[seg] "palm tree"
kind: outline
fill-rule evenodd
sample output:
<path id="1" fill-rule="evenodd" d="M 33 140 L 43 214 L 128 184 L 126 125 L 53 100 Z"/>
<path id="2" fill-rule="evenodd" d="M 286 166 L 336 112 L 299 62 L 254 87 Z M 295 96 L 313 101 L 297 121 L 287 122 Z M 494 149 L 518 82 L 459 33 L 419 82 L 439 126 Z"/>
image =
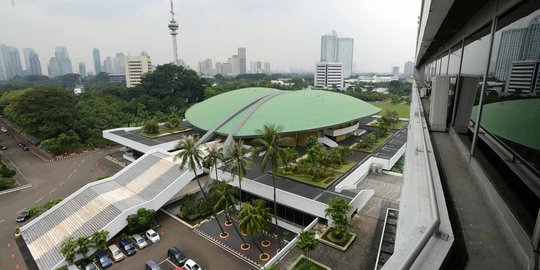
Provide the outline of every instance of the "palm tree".
<path id="1" fill-rule="evenodd" d="M 107 241 L 109 233 L 108 231 L 104 230 L 99 230 L 101 231 L 94 232 L 91 237 L 92 242 L 92 246 L 96 248 L 98 250 L 105 250 L 107 246 Z"/>
<path id="2" fill-rule="evenodd" d="M 285 145 L 289 144 L 291 138 L 283 137 L 283 138 L 278 135 L 281 130 L 281 127 L 277 127 L 273 124 L 267 124 L 262 127 L 264 128 L 256 131 L 260 136 L 254 140 L 255 143 L 258 147 L 256 151 L 263 154 L 261 162 L 261 169 L 264 173 L 270 164 L 271 169 L 273 188 L 273 202 L 276 235 L 278 239 L 280 250 L 281 248 L 281 242 L 279 234 L 278 218 L 277 213 L 276 187 L 275 180 L 275 176 L 279 166 L 283 161 L 283 157 L 287 155 Z"/>
<path id="3" fill-rule="evenodd" d="M 90 238 L 89 237 L 81 236 L 82 237 L 78 237 L 75 241 L 78 248 L 78 251 L 82 254 L 85 259 L 86 257 L 88 252 L 91 244 Z"/>
<path id="4" fill-rule="evenodd" d="M 261 259 L 266 260 L 269 255 L 263 252 L 255 240 L 253 236 L 254 232 L 260 232 L 268 230 L 269 224 L 271 219 L 265 200 L 259 199 L 251 202 L 245 202 L 242 207 L 238 213 L 238 216 L 240 220 L 240 229 L 248 235 L 251 236 L 252 240 L 261 253 Z"/>
<path id="5" fill-rule="evenodd" d="M 215 180 L 218 180 L 218 162 L 223 161 L 225 158 L 222 149 L 219 145 L 215 144 L 213 144 L 208 147 L 207 151 L 207 155 L 205 156 L 203 160 L 203 165 L 210 170 L 213 165 L 215 169 Z"/>
<path id="6" fill-rule="evenodd" d="M 309 259 L 310 252 L 315 249 L 318 245 L 318 244 L 315 238 L 315 232 L 311 231 L 302 231 L 299 235 L 299 240 L 296 245 L 299 249 L 303 251 Z"/>
<path id="7" fill-rule="evenodd" d="M 77 245 L 75 241 L 72 237 L 69 237 L 63 241 L 61 245 L 60 250 L 61 253 L 65 258 L 68 263 L 71 264 L 74 262 L 75 257 L 75 253 L 76 247 Z"/>
<path id="8" fill-rule="evenodd" d="M 227 181 L 218 181 L 213 183 L 210 189 L 210 194 L 213 198 L 215 202 L 214 209 L 216 211 L 222 208 L 227 219 L 228 227 L 231 223 L 235 230 L 240 237 L 243 243 L 242 246 L 247 247 L 248 245 L 236 226 L 236 225 L 231 219 L 229 213 L 231 206 L 235 205 L 238 201 L 238 189 L 234 188 L 233 186 L 229 185 Z"/>
<path id="9" fill-rule="evenodd" d="M 203 154 L 201 150 L 195 145 L 198 139 L 197 136 L 189 135 L 191 136 L 183 136 L 180 140 L 177 146 L 180 150 L 174 158 L 176 159 L 180 159 L 180 170 L 183 170 L 186 166 L 194 172 L 196 180 L 203 196 L 205 201 L 208 201 L 207 195 L 202 186 L 199 177 L 197 177 L 197 169 L 202 166 Z M 211 211 L 221 231 L 221 236 L 224 237 L 228 234 L 224 230 L 216 216 L 212 207 Z"/>
<path id="10" fill-rule="evenodd" d="M 235 173 L 239 179 L 239 202 L 241 208 L 242 204 L 241 198 L 242 194 L 242 179 L 246 173 L 246 169 L 252 167 L 253 163 L 250 156 L 248 156 L 249 150 L 245 148 L 242 140 L 237 141 L 239 142 L 234 142 L 229 146 L 228 150 L 229 156 L 226 161 L 226 165 L 231 168 L 231 172 L 233 176 L 233 181 Z"/>

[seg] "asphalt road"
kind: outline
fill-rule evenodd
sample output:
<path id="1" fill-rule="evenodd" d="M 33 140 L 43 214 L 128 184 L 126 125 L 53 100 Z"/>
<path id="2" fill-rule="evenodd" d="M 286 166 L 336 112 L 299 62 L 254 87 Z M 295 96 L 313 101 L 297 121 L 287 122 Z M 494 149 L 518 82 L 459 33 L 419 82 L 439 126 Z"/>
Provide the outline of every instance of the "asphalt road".
<path id="1" fill-rule="evenodd" d="M 110 270 L 133 269 L 144 269 L 145 262 L 152 260 L 160 264 L 163 270 L 170 269 L 174 269 L 167 260 L 167 251 L 169 247 L 175 246 L 181 250 L 188 258 L 193 260 L 199 264 L 203 270 L 224 269 L 256 269 L 245 262 L 198 235 L 189 228 L 165 214 L 159 211 L 157 215 L 157 223 L 163 227 L 164 236 L 161 236 L 161 231 L 159 231 L 161 239 L 158 243 L 151 245 L 144 249 L 138 251 L 135 255 L 128 257 L 118 263 L 114 263 Z"/>
<path id="2" fill-rule="evenodd" d="M 23 226 L 14 221 L 18 213 L 26 208 L 43 204 L 49 200 L 59 197 L 65 198 L 84 185 L 100 176 L 115 174 L 121 167 L 103 158 L 110 152 L 109 151 L 94 153 L 52 162 L 44 162 L 29 151 L 24 151 L 18 147 L 15 139 L 7 137 L 4 133 L 0 133 L 0 143 L 7 145 L 8 149 L 2 151 L 2 155 L 12 161 L 34 186 L 30 188 L 0 196 L 0 269 L 27 269 L 14 240 L 14 230 L 16 225 Z"/>

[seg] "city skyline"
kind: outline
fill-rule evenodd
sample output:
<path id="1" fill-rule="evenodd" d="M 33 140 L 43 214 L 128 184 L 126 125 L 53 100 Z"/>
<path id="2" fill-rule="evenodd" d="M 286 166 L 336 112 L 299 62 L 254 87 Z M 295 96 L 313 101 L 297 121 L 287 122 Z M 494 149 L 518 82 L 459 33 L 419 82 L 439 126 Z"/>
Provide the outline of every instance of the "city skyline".
<path id="1" fill-rule="evenodd" d="M 414 51 L 418 5 L 390 0 L 384 3 L 343 1 L 332 3 L 322 2 L 316 5 L 308 1 L 295 1 L 295 5 L 309 13 L 325 12 L 340 19 L 329 22 L 315 16 L 298 16 L 287 9 L 289 2 L 255 3 L 234 5 L 217 1 L 206 1 L 194 3 L 175 1 L 175 19 L 179 25 L 178 36 L 178 49 L 181 59 L 194 68 L 201 59 L 223 59 L 230 51 L 244 46 L 250 51 L 247 63 L 256 59 L 265 59 L 271 62 L 274 70 L 285 71 L 301 69 L 310 71 L 319 59 L 320 36 L 334 29 L 358 41 L 354 44 L 355 57 L 354 70 L 358 72 L 385 72 L 392 63 L 400 63 L 412 58 Z M 144 49 L 151 54 L 156 64 L 172 62 L 170 33 L 166 26 L 170 19 L 170 1 L 164 0 L 111 3 L 107 2 L 78 3 L 74 5 L 67 5 L 61 0 L 44 3 L 18 2 L 13 9 L 7 2 L 0 10 L 0 17 L 17 25 L 17 31 L 0 30 L 0 41 L 19 48 L 32 47 L 44 59 L 51 58 L 54 47 L 63 45 L 67 48 L 74 63 L 84 62 L 91 72 L 92 48 L 99 48 L 102 55 L 112 56 L 121 51 L 128 55 L 137 55 Z M 410 13 L 397 12 L 387 8 L 390 4 L 400 10 L 410 10 Z M 379 35 L 394 28 L 399 35 Z M 249 24 L 244 22 L 251 17 L 256 20 Z M 41 40 L 40 44 L 33 44 L 35 40 Z M 399 46 L 394 45 L 399 39 Z"/>

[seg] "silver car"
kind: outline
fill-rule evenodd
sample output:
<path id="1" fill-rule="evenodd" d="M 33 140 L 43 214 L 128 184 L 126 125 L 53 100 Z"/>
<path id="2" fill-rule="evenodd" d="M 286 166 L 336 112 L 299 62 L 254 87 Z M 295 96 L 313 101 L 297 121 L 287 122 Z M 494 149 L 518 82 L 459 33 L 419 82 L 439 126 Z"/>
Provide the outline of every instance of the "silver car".
<path id="1" fill-rule="evenodd" d="M 132 237 L 134 241 L 134 242 L 138 249 L 143 249 L 148 246 L 148 244 L 145 239 L 138 234 L 133 234 Z"/>

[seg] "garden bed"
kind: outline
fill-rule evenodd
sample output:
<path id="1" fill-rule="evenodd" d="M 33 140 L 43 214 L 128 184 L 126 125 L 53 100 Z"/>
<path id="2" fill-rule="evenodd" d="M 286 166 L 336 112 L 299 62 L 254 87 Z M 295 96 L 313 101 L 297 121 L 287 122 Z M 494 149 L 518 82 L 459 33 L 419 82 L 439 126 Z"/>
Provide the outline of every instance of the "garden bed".
<path id="1" fill-rule="evenodd" d="M 357 235 L 356 233 L 348 232 L 343 240 L 339 241 L 336 240 L 331 237 L 331 234 L 334 229 L 335 228 L 330 227 L 325 231 L 324 231 L 320 238 L 317 240 L 322 243 L 342 251 L 346 251 L 355 239 Z"/>
<path id="2" fill-rule="evenodd" d="M 392 129 L 400 129 L 408 123 L 405 121 L 400 121 L 389 127 Z M 372 121 L 365 125 L 375 127 L 380 127 L 380 123 L 379 123 L 378 119 Z"/>
<path id="3" fill-rule="evenodd" d="M 142 136 L 152 139 L 167 135 L 173 134 L 180 133 L 192 130 L 192 128 L 181 127 L 170 129 L 169 129 L 165 127 L 160 127 L 158 133 L 156 134 L 149 134 L 143 131 L 145 130 L 143 129 L 133 132 L 135 133 Z"/>
<path id="4" fill-rule="evenodd" d="M 283 168 L 279 169 L 276 175 L 292 180 L 301 182 L 318 187 L 326 189 L 331 185 L 345 173 L 355 166 L 357 162 L 350 161 L 346 161 L 341 167 L 337 168 L 333 168 L 331 167 L 326 170 L 332 174 L 328 177 L 317 181 L 312 179 L 312 176 L 305 174 L 296 174 L 291 172 L 287 172 L 282 169 Z"/>
<path id="5" fill-rule="evenodd" d="M 375 150 L 380 146 L 384 144 L 393 134 L 392 133 L 388 133 L 385 137 L 381 138 L 378 138 L 376 142 L 371 147 L 367 148 L 360 148 L 356 147 L 357 145 L 357 143 L 353 144 L 350 148 L 356 151 L 360 151 L 364 152 L 371 153 Z"/>
<path id="6" fill-rule="evenodd" d="M 331 268 L 321 263 L 314 260 L 303 255 L 301 255 L 286 269 L 289 270 L 300 270 L 304 269 L 323 270 L 331 270 Z"/>

